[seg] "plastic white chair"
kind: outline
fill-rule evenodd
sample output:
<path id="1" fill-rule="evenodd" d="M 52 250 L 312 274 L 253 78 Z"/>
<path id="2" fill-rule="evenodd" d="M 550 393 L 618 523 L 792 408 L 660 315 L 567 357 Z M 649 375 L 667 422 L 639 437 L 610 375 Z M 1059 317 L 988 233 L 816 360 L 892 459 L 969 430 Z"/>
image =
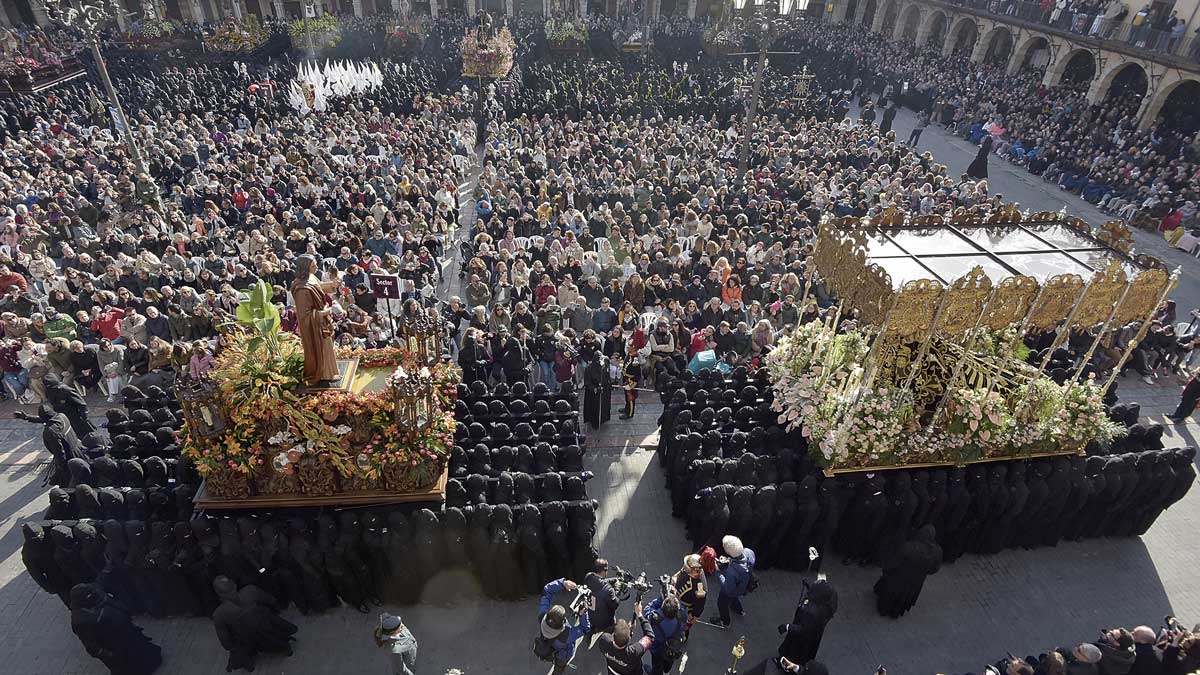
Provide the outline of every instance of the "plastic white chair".
<path id="1" fill-rule="evenodd" d="M 639 318 L 639 324 L 642 329 L 648 333 L 652 330 L 657 323 L 660 317 L 656 314 L 652 312 L 643 312 Z"/>
<path id="2" fill-rule="evenodd" d="M 607 265 L 615 263 L 615 256 L 612 249 L 610 241 L 606 238 L 597 238 L 594 243 L 594 248 L 599 258 L 599 262 L 603 265 Z"/>
<path id="3" fill-rule="evenodd" d="M 515 237 L 514 239 L 521 250 L 528 250 L 529 241 L 529 237 Z"/>

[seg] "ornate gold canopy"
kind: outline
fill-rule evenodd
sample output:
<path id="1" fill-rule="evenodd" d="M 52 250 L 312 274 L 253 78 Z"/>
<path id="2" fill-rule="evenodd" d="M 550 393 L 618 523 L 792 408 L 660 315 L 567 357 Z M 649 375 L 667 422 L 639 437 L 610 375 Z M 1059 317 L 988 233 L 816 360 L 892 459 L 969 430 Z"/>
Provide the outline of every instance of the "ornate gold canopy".
<path id="1" fill-rule="evenodd" d="M 1107 223 L 1094 232 L 1084 220 L 1051 211 L 1024 215 L 1012 204 L 987 214 L 961 212 L 949 216 L 909 216 L 894 207 L 870 218 L 830 218 L 820 225 L 811 270 L 867 324 L 880 325 L 888 319 L 889 331 L 918 336 L 933 326 L 933 308 L 944 304 L 937 320 L 938 333 L 961 337 L 978 323 L 995 331 L 1019 324 L 1036 330 L 1051 330 L 1071 317 L 1070 328 L 1090 328 L 1111 319 L 1117 326 L 1149 315 L 1170 281 L 1164 263 L 1146 255 L 1131 256 L 1132 238 L 1128 228 L 1118 221 Z"/>

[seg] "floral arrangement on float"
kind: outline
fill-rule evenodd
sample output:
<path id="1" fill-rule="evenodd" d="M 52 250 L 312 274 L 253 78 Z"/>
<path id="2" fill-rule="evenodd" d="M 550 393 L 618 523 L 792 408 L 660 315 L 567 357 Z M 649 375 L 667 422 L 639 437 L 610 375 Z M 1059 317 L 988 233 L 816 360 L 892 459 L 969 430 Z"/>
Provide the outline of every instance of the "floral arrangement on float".
<path id="1" fill-rule="evenodd" d="M 294 48 L 300 48 L 305 47 L 310 37 L 314 46 L 325 48 L 335 47 L 342 39 L 340 22 L 337 17 L 331 14 L 325 14 L 319 17 L 294 20 L 288 24 L 288 33 L 292 39 Z"/>
<path id="2" fill-rule="evenodd" d="M 142 20 L 133 25 L 129 31 L 129 38 L 141 41 L 156 41 L 172 36 L 177 30 L 177 26 L 173 22 L 169 20 L 152 17 Z"/>
<path id="3" fill-rule="evenodd" d="M 213 35 L 204 39 L 205 47 L 210 50 L 231 53 L 251 52 L 263 45 L 269 37 L 267 29 L 261 24 L 256 16 L 251 14 L 246 16 L 240 21 L 234 18 L 229 18 L 218 27 Z"/>
<path id="4" fill-rule="evenodd" d="M 586 45 L 589 36 L 587 26 L 581 19 L 571 16 L 565 16 L 555 17 L 551 16 L 544 24 L 544 30 L 548 43 L 553 47 L 580 47 Z"/>
<path id="5" fill-rule="evenodd" d="M 463 66 L 463 76 L 470 78 L 500 79 L 507 75 L 513 67 L 515 50 L 515 42 L 509 30 L 506 26 L 492 32 L 489 24 L 485 27 L 466 29 L 461 42 L 460 50 Z"/>
<path id="6" fill-rule="evenodd" d="M 28 56 L 17 56 L 13 58 L 5 60 L 0 64 L 0 75 L 7 78 L 16 77 L 27 77 L 33 72 L 47 65 L 35 59 Z"/>
<path id="7" fill-rule="evenodd" d="M 1033 455 L 1078 453 L 1088 442 L 1110 443 L 1125 431 L 1105 415 L 1102 387 L 1091 379 L 1060 384 L 1040 374 L 1012 388 L 979 377 L 950 385 L 931 409 L 918 408 L 906 383 L 872 381 L 868 362 L 872 335 L 856 328 L 835 330 L 831 322 L 809 322 L 782 338 L 764 362 L 771 375 L 775 410 L 780 413 L 779 423 L 789 430 L 799 429 L 815 461 L 828 471 L 922 464 L 956 464 Z M 980 334 L 974 346 L 982 353 L 1028 356 L 1014 329 Z"/>
<path id="8" fill-rule="evenodd" d="M 394 373 L 383 390 L 357 393 L 344 390 L 302 391 L 303 353 L 296 334 L 278 331 L 278 313 L 269 302 L 269 287 L 252 289 L 238 309 L 239 322 L 224 327 L 224 346 L 205 382 L 183 382 L 179 390 L 185 418 L 183 451 L 205 478 L 208 494 L 219 499 L 239 499 L 257 495 L 297 495 L 320 496 L 379 490 L 401 492 L 428 488 L 441 479 L 453 441 L 455 388 L 462 374 L 452 363 L 420 364 L 415 353 L 395 348 L 343 351 L 338 356 L 359 358 L 359 368 L 396 368 L 396 372 L 415 372 L 423 375 L 423 388 Z"/>
<path id="9" fill-rule="evenodd" d="M 427 31 L 423 21 L 418 16 L 411 16 L 390 27 L 387 33 L 387 41 L 390 47 L 402 50 L 419 49 L 424 42 Z"/>

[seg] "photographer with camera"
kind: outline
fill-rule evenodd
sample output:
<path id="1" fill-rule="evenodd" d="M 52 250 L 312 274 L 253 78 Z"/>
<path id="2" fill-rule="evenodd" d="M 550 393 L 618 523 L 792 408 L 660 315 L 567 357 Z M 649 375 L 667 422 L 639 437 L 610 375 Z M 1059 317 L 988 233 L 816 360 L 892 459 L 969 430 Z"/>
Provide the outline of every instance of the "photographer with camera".
<path id="1" fill-rule="evenodd" d="M 615 616 L 619 603 L 616 592 L 606 578 L 609 571 L 609 564 L 607 560 L 602 558 L 597 558 L 594 563 L 593 570 L 584 577 L 584 585 L 591 591 L 590 621 L 592 634 L 611 631 L 615 624 Z"/>
<path id="2" fill-rule="evenodd" d="M 651 675 L 663 675 L 671 670 L 675 662 L 683 654 L 683 639 L 687 618 L 678 598 L 668 591 L 667 596 L 653 599 L 643 612 L 652 629 L 653 642 L 650 648 L 651 656 Z"/>
<path id="3" fill-rule="evenodd" d="M 689 638 L 691 628 L 696 621 L 701 619 L 705 605 L 706 593 L 704 571 L 700 554 L 689 554 L 683 558 L 683 564 L 680 570 L 668 578 L 670 585 L 681 606 L 687 611 L 687 619 L 684 631 L 684 642 Z"/>
<path id="4" fill-rule="evenodd" d="M 599 639 L 600 651 L 604 656 L 607 667 L 607 675 L 644 675 L 643 655 L 653 644 L 653 629 L 649 620 L 643 614 L 643 608 L 640 601 L 635 603 L 633 617 L 641 626 L 642 636 L 636 643 L 632 639 L 632 623 L 626 619 L 617 620 L 612 634 L 602 634 Z"/>
<path id="5" fill-rule="evenodd" d="M 753 549 L 745 548 L 738 536 L 726 535 L 722 540 L 722 547 L 727 555 L 718 559 L 718 579 L 721 584 L 717 602 L 719 615 L 710 619 L 710 622 L 728 628 L 731 624 L 730 608 L 740 616 L 745 614 L 740 598 L 757 588 L 757 581 L 752 572 L 756 559 Z"/>
<path id="6" fill-rule="evenodd" d="M 591 630 L 588 607 L 591 595 L 589 590 L 568 579 L 558 579 L 545 585 L 539 604 L 540 635 L 534 638 L 533 652 L 541 660 L 554 663 L 551 675 L 560 675 L 565 672 L 575 655 L 578 642 Z M 575 594 L 565 604 L 553 604 L 556 596 Z M 575 620 L 574 625 L 569 621 L 572 616 Z"/>

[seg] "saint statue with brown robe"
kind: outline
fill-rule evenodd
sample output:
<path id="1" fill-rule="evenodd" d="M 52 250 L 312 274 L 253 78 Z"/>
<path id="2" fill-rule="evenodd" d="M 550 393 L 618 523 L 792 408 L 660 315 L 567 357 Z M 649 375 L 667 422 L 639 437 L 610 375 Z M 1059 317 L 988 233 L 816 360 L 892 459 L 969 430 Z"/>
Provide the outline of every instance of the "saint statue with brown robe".
<path id="1" fill-rule="evenodd" d="M 295 266 L 296 274 L 292 289 L 296 310 L 297 328 L 302 342 L 304 359 L 303 382 L 310 386 L 326 381 L 337 381 L 339 376 L 333 339 L 333 327 L 330 307 L 332 300 L 330 293 L 337 282 L 322 282 L 317 275 L 317 261 L 313 256 L 303 255 L 297 258 Z"/>

